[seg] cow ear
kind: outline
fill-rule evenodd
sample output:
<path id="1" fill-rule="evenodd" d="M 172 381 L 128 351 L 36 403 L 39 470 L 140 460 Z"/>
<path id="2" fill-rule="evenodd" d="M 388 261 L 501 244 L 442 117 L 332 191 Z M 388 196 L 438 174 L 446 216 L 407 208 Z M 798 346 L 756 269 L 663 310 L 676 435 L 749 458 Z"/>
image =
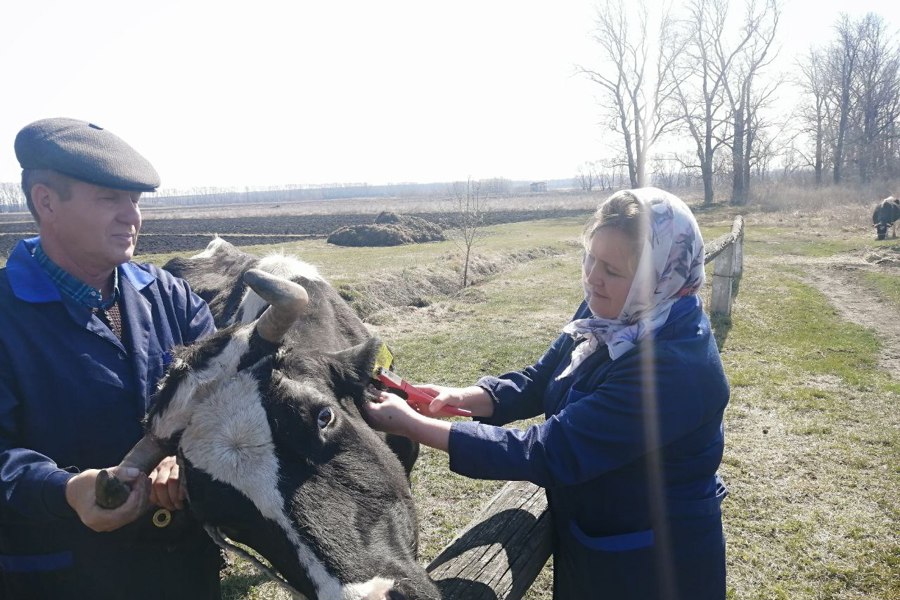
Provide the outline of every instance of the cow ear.
<path id="1" fill-rule="evenodd" d="M 332 378 L 335 390 L 339 392 L 338 397 L 344 396 L 361 397 L 364 390 L 371 382 L 374 365 L 377 355 L 382 345 L 381 341 L 376 338 L 372 338 L 367 341 L 347 349 L 329 354 L 333 360 L 332 365 Z"/>

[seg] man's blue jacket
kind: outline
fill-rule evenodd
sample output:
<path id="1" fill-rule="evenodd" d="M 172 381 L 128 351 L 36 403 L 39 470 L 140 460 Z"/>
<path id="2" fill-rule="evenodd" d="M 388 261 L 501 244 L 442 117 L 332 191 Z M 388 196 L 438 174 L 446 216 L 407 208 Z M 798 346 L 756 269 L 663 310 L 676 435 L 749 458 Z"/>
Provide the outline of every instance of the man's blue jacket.
<path id="1" fill-rule="evenodd" d="M 62 295 L 31 254 L 39 238 L 19 242 L 0 274 L 0 567 L 5 579 L 54 595 L 54 586 L 61 573 L 80 573 L 82 580 L 97 564 L 116 570 L 118 562 L 142 560 L 142 543 L 137 537 L 138 523 L 104 535 L 85 528 L 65 500 L 65 484 L 75 471 L 116 465 L 143 434 L 142 422 L 151 397 L 176 345 L 188 344 L 215 331 L 207 304 L 189 290 L 187 283 L 151 265 L 123 264 L 118 268 L 124 333 L 121 342 L 89 309 Z"/>
<path id="2" fill-rule="evenodd" d="M 722 419 L 730 393 L 716 345 L 697 296 L 683 297 L 674 305 L 667 322 L 654 335 L 612 362 L 603 345 L 570 375 L 556 379 L 569 363 L 575 340 L 562 334 L 536 364 L 523 370 L 478 381 L 494 400 L 495 412 L 489 420 L 453 423 L 449 443 L 450 469 L 469 477 L 530 481 L 547 489 L 556 534 L 554 599 L 597 598 L 626 599 L 684 598 L 693 600 L 722 599 L 725 595 L 724 543 L 719 505 L 726 491 L 717 473 L 724 447 Z M 522 430 L 497 426 L 543 413 L 547 420 Z M 590 316 L 584 304 L 574 318 Z"/>

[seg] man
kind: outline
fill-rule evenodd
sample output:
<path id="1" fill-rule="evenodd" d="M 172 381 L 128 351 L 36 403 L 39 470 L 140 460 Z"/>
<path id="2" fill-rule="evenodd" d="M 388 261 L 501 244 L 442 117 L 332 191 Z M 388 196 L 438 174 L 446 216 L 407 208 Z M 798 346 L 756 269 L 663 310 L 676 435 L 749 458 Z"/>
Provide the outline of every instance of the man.
<path id="1" fill-rule="evenodd" d="M 81 121 L 60 118 L 40 120 L 23 128 L 15 139 L 15 152 L 21 165 L 23 192 L 40 231 L 39 237 L 19 241 L 0 274 L 0 571 L 6 596 L 11 598 L 134 599 L 182 599 L 219 598 L 220 553 L 185 508 L 174 456 L 163 460 L 153 473 L 117 473 L 133 485 L 128 501 L 118 509 L 103 509 L 95 504 L 94 485 L 99 470 L 117 464 L 143 433 L 142 422 L 151 395 L 169 362 L 174 345 L 188 344 L 215 331 L 208 306 L 188 288 L 187 283 L 153 266 L 130 263 L 141 224 L 140 195 L 158 188 L 159 178 L 151 164 L 121 139 L 98 126 Z"/>

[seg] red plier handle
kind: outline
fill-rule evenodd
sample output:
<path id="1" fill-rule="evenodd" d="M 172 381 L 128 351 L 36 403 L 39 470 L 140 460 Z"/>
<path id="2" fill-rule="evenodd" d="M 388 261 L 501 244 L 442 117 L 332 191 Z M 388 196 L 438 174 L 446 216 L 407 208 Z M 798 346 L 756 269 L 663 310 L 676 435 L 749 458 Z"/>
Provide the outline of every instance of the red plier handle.
<path id="1" fill-rule="evenodd" d="M 423 404 L 430 404 L 434 397 L 424 391 L 407 382 L 395 373 L 386 369 L 379 367 L 376 374 L 376 379 L 390 391 L 405 399 L 410 405 Z M 442 407 L 441 412 L 454 415 L 472 417 L 471 411 L 448 405 Z"/>

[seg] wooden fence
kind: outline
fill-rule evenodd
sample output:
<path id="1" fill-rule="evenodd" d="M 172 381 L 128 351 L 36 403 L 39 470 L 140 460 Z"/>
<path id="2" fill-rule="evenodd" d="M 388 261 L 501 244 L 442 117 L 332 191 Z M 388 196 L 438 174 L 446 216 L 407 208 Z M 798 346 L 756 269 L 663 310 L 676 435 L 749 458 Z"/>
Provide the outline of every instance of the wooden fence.
<path id="1" fill-rule="evenodd" d="M 524 596 L 551 555 L 552 547 L 552 526 L 543 489 L 528 482 L 510 482 L 503 487 L 480 511 L 463 531 L 427 566 L 427 570 L 438 586 L 444 600 L 518 600 Z M 731 311 L 733 281 L 742 274 L 744 217 L 736 216 L 730 232 L 707 244 L 704 265 L 714 260 L 710 312 L 729 315 Z"/>

